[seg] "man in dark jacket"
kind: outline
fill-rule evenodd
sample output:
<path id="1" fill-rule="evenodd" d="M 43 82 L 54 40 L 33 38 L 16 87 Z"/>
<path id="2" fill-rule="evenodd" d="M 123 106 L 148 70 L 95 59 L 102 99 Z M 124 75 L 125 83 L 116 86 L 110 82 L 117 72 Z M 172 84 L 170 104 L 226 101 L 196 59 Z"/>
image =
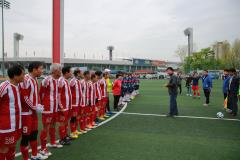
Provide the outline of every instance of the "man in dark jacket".
<path id="1" fill-rule="evenodd" d="M 230 77 L 227 69 L 225 69 L 223 75 L 223 82 L 222 89 L 224 97 L 224 101 L 227 97 L 228 90 L 229 86 L 229 83 Z"/>
<path id="2" fill-rule="evenodd" d="M 208 74 L 208 70 L 204 70 L 203 72 L 202 81 L 202 85 L 205 97 L 206 97 L 206 101 L 204 105 L 203 103 L 204 106 L 208 106 L 210 101 L 209 98 L 210 100 L 210 95 L 212 88 L 212 80 L 210 76 Z"/>
<path id="3" fill-rule="evenodd" d="M 177 102 L 178 88 L 178 84 L 177 77 L 178 76 L 174 75 L 174 71 L 172 67 L 168 67 L 166 71 L 169 76 L 170 76 L 169 83 L 164 86 L 168 88 L 168 90 L 170 98 L 170 111 L 168 115 L 166 116 L 170 117 L 177 116 L 178 114 Z"/>
<path id="4" fill-rule="evenodd" d="M 229 70 L 230 77 L 228 91 L 228 100 L 227 107 L 231 112 L 232 110 L 231 114 L 234 116 L 236 116 L 238 111 L 238 100 L 239 84 L 239 77 L 237 77 L 237 74 L 236 69 L 233 68 Z"/>

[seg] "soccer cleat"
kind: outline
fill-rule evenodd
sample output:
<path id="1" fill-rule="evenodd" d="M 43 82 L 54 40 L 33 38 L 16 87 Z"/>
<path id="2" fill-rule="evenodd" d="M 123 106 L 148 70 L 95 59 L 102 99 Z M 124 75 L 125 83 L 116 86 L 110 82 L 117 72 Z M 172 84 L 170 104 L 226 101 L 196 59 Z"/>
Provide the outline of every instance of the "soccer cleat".
<path id="1" fill-rule="evenodd" d="M 104 121 L 106 119 L 103 117 L 99 117 L 100 120 Z"/>
<path id="2" fill-rule="evenodd" d="M 228 113 L 232 113 L 232 110 L 227 108 L 226 111 Z"/>
<path id="3" fill-rule="evenodd" d="M 37 156 L 33 156 L 32 155 L 31 160 L 44 160 L 48 158 L 48 156 L 40 155 L 42 154 L 38 153 Z"/>
<path id="4" fill-rule="evenodd" d="M 105 114 L 104 117 L 105 118 L 109 118 L 109 116 Z"/>
<path id="5" fill-rule="evenodd" d="M 93 126 L 91 124 L 87 126 L 87 128 L 92 129 L 93 129 Z"/>
<path id="6" fill-rule="evenodd" d="M 110 110 L 108 113 L 107 111 L 107 116 L 112 116 L 113 114 Z"/>
<path id="7" fill-rule="evenodd" d="M 98 125 L 94 122 L 92 122 L 91 126 L 93 127 Z"/>
<path id="8" fill-rule="evenodd" d="M 93 129 L 89 128 L 84 129 L 87 131 L 91 131 Z"/>
<path id="9" fill-rule="evenodd" d="M 79 136 L 74 133 L 71 133 L 70 136 L 72 139 L 77 139 L 78 137 Z"/>
<path id="10" fill-rule="evenodd" d="M 72 138 L 68 135 L 64 138 L 68 141 L 70 141 L 74 139 Z"/>
<path id="11" fill-rule="evenodd" d="M 39 153 L 44 156 L 48 156 L 48 157 L 52 155 L 52 153 L 47 150 L 49 149 L 43 149 L 45 150 L 40 150 Z"/>
<path id="12" fill-rule="evenodd" d="M 79 130 L 84 134 L 86 134 L 88 132 L 85 130 Z"/>
<path id="13" fill-rule="evenodd" d="M 94 129 L 98 126 L 95 125 L 91 125 L 92 129 Z"/>
<path id="14" fill-rule="evenodd" d="M 83 133 L 77 130 L 73 133 L 77 135 L 81 135 Z"/>
<path id="15" fill-rule="evenodd" d="M 203 106 L 207 106 L 209 105 L 205 103 L 204 105 L 203 103 Z"/>
<path id="16" fill-rule="evenodd" d="M 71 144 L 70 141 L 65 138 L 65 139 L 60 140 L 59 143 L 62 145 L 70 145 Z"/>
<path id="17" fill-rule="evenodd" d="M 63 146 L 63 145 L 55 143 L 56 144 L 49 144 L 49 147 L 52 148 L 62 148 Z"/>
<path id="18" fill-rule="evenodd" d="M 94 126 L 98 126 L 99 123 L 98 122 L 94 122 L 93 125 Z"/>

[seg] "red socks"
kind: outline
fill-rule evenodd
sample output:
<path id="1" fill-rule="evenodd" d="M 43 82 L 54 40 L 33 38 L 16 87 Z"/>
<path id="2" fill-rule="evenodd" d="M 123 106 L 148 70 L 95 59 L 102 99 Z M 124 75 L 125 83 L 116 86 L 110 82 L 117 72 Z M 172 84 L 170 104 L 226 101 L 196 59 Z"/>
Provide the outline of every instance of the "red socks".
<path id="1" fill-rule="evenodd" d="M 37 146 L 38 145 L 37 140 L 33 140 L 35 141 L 30 141 L 30 145 L 32 149 L 32 156 L 37 156 L 38 151 Z"/>
<path id="2" fill-rule="evenodd" d="M 63 126 L 59 126 L 59 133 L 60 139 L 64 139 L 66 136 L 65 125 L 61 125 Z"/>
<path id="3" fill-rule="evenodd" d="M 70 123 L 71 132 L 75 132 L 76 130 L 76 123 L 78 122 L 73 122 L 75 123 Z"/>
<path id="4" fill-rule="evenodd" d="M 47 132 L 44 130 L 42 130 L 40 136 L 41 144 L 41 148 L 42 150 L 46 149 L 47 137 Z"/>
<path id="5" fill-rule="evenodd" d="M 85 130 L 86 126 L 85 118 L 83 117 L 81 117 L 80 120 L 80 128 L 81 130 Z"/>
<path id="6" fill-rule="evenodd" d="M 29 156 L 28 151 L 28 146 L 20 146 L 20 149 L 22 154 L 23 160 L 28 160 Z"/>
<path id="7" fill-rule="evenodd" d="M 55 144 L 56 142 L 56 136 L 55 131 L 56 133 L 55 126 L 54 128 L 50 128 L 49 130 L 50 138 L 50 142 L 51 144 Z"/>

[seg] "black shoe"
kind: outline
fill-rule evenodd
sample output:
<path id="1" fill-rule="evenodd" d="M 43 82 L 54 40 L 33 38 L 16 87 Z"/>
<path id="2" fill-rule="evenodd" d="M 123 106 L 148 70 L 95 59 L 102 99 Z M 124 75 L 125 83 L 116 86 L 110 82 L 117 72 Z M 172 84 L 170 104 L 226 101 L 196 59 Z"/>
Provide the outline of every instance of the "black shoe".
<path id="1" fill-rule="evenodd" d="M 95 121 L 95 123 L 97 123 L 101 122 L 99 118 L 96 118 Z"/>
<path id="2" fill-rule="evenodd" d="M 59 144 L 64 145 L 70 145 L 71 144 L 70 141 L 67 141 L 66 138 L 61 140 L 60 139 Z"/>
<path id="3" fill-rule="evenodd" d="M 74 139 L 72 138 L 68 135 L 64 138 L 68 141 L 70 141 Z"/>

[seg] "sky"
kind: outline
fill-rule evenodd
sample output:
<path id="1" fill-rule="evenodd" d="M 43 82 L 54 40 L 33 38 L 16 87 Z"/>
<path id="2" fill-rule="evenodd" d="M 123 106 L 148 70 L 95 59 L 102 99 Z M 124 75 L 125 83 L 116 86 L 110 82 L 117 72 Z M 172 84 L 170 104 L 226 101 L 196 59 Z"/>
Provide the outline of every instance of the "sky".
<path id="1" fill-rule="evenodd" d="M 214 42 L 219 41 L 227 40 L 232 43 L 236 38 L 240 38 L 240 0 L 65 0 L 64 49 L 66 57 L 73 57 L 82 58 L 93 59 L 107 59 L 108 55 L 107 46 L 113 45 L 114 49 L 113 53 L 114 59 L 125 58 L 142 58 L 158 60 L 175 61 L 181 60 L 176 56 L 175 52 L 179 45 L 187 45 L 187 38 L 182 31 L 188 27 L 193 27 L 193 39 L 198 51 L 202 48 L 211 46 Z M 5 24 L 5 51 L 8 57 L 13 57 L 13 33 L 17 32 L 24 35 L 24 39 L 20 43 L 20 57 L 29 57 L 34 55 L 38 57 L 51 57 L 52 52 L 52 0 L 8 0 L 11 4 L 11 9 L 4 12 Z"/>

